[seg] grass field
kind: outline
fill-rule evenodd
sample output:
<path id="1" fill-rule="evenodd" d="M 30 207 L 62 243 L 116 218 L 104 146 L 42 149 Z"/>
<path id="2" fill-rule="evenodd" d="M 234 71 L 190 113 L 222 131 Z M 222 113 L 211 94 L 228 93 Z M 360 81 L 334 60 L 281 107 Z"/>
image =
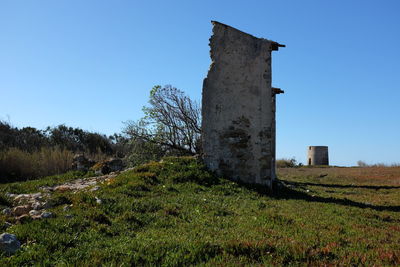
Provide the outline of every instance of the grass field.
<path id="1" fill-rule="evenodd" d="M 7 232 L 15 234 L 23 245 L 17 253 L 11 256 L 1 255 L 0 265 L 102 265 L 123 266 L 164 265 L 168 266 L 187 265 L 283 265 L 287 266 L 310 265 L 400 265 L 400 168 L 373 167 L 369 168 L 292 168 L 280 169 L 278 174 L 283 183 L 274 195 L 266 195 L 262 189 L 247 187 L 215 176 L 206 171 L 202 164 L 191 158 L 167 158 L 160 163 L 152 162 L 120 175 L 110 182 L 103 184 L 98 192 L 54 193 L 51 197 L 55 206 L 49 210 L 56 214 L 55 218 L 30 221 L 8 227 Z M 40 186 L 60 183 L 72 179 L 74 175 L 68 174 L 24 183 L 0 185 L 0 206 L 10 205 L 5 193 L 20 193 L 37 192 Z M 14 218 L 0 215 L 0 226 Z M 73 204 L 72 209 L 64 211 L 63 206 Z M 96 203 L 96 197 L 102 200 L 101 204 Z"/>

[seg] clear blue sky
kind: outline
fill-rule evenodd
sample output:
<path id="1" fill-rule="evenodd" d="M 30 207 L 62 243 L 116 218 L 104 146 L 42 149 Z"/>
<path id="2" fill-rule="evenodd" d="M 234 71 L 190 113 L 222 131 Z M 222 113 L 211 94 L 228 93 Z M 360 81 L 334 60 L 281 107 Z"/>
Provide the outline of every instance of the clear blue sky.
<path id="1" fill-rule="evenodd" d="M 383 162 L 387 163 L 400 162 L 400 0 L 373 1 L 359 0 L 335 1 L 149 1 L 122 1 L 78 0 L 36 1 L 0 0 L 0 119 L 9 120 L 15 127 L 30 126 L 41 128 L 63 124 L 107 134 L 122 131 L 123 121 L 140 119 L 141 109 L 148 99 L 148 93 L 152 86 L 170 84 L 183 90 L 200 102 L 202 85 L 210 63 L 208 42 L 211 32 L 210 20 L 217 20 L 259 37 L 270 39 L 288 45 L 273 54 L 273 85 L 285 90 L 285 95 L 279 95 L 277 111 L 277 157 L 294 157 L 301 162 L 305 162 L 307 145 L 329 145 L 331 164 L 342 165 L 355 165 L 358 159 L 370 163 Z"/>

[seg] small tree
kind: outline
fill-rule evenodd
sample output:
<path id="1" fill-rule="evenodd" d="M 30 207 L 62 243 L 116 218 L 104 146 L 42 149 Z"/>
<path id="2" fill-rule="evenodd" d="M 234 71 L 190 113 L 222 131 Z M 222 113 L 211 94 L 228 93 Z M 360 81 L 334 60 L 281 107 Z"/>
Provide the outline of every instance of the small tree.
<path id="1" fill-rule="evenodd" d="M 369 165 L 367 163 L 361 160 L 359 160 L 358 162 L 357 160 L 357 165 L 360 167 L 366 167 Z"/>
<path id="2" fill-rule="evenodd" d="M 292 168 L 298 166 L 297 164 L 297 160 L 293 157 L 294 158 L 286 158 L 278 159 L 276 162 L 278 168 Z"/>
<path id="3" fill-rule="evenodd" d="M 137 148 L 133 153 L 139 152 L 145 148 L 152 150 L 155 155 L 192 155 L 200 153 L 201 148 L 200 144 L 201 128 L 201 111 L 199 105 L 188 97 L 183 91 L 169 85 L 162 87 L 158 85 L 153 87 L 150 93 L 149 105 L 143 108 L 145 116 L 138 121 L 127 121 L 124 133 L 131 137 L 132 142 Z"/>

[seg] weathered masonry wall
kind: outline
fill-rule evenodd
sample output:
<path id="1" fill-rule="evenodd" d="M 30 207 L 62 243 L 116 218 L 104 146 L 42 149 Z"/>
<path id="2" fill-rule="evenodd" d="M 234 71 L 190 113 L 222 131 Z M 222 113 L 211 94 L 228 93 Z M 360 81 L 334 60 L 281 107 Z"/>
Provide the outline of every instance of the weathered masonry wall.
<path id="1" fill-rule="evenodd" d="M 213 34 L 210 41 L 212 64 L 203 85 L 202 112 L 202 129 L 203 157 L 207 166 L 218 173 L 239 181 L 247 183 L 265 185 L 271 187 L 275 176 L 275 94 L 283 92 L 279 89 L 271 87 L 271 51 L 278 50 L 279 44 L 269 40 L 254 37 L 229 26 L 213 21 Z"/>
<path id="2" fill-rule="evenodd" d="M 307 155 L 308 161 L 308 165 L 329 165 L 329 161 L 328 146 L 309 146 L 307 152 L 308 150 L 308 157 Z"/>

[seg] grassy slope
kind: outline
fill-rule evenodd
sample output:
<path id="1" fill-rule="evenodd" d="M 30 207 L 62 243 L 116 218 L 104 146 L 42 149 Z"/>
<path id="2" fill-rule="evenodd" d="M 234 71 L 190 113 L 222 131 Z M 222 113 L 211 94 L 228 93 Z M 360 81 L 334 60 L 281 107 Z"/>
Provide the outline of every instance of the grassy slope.
<path id="1" fill-rule="evenodd" d="M 146 265 L 163 264 L 167 265 L 216 264 L 230 265 L 259 263 L 293 265 L 320 265 L 324 263 L 378 265 L 400 264 L 400 215 L 399 176 L 378 179 L 376 184 L 349 168 L 346 177 L 346 169 L 286 169 L 280 171 L 280 178 L 291 184 L 288 188 L 281 188 L 279 195 L 267 196 L 258 190 L 242 186 L 230 181 L 214 177 L 192 158 L 169 158 L 160 163 L 149 163 L 119 176 L 109 184 L 104 184 L 99 191 L 74 193 L 53 194 L 53 202 L 59 205 L 52 210 L 57 218 L 29 222 L 11 227 L 6 231 L 16 234 L 23 244 L 23 248 L 13 256 L 0 258 L 0 265 L 62 264 L 89 265 L 103 264 L 110 265 Z M 35 192 L 38 181 L 24 183 L 0 185 L 0 192 Z M 62 206 L 71 203 L 75 204 L 70 211 L 63 211 Z M 65 219 L 64 214 L 73 214 L 72 219 Z M 97 204 L 95 197 L 102 199 L 102 204 Z M 6 219 L 3 215 L 0 219 L 1 224 Z M 390 169 L 389 174 L 398 169 Z M 71 178 L 58 178 L 64 181 Z"/>

